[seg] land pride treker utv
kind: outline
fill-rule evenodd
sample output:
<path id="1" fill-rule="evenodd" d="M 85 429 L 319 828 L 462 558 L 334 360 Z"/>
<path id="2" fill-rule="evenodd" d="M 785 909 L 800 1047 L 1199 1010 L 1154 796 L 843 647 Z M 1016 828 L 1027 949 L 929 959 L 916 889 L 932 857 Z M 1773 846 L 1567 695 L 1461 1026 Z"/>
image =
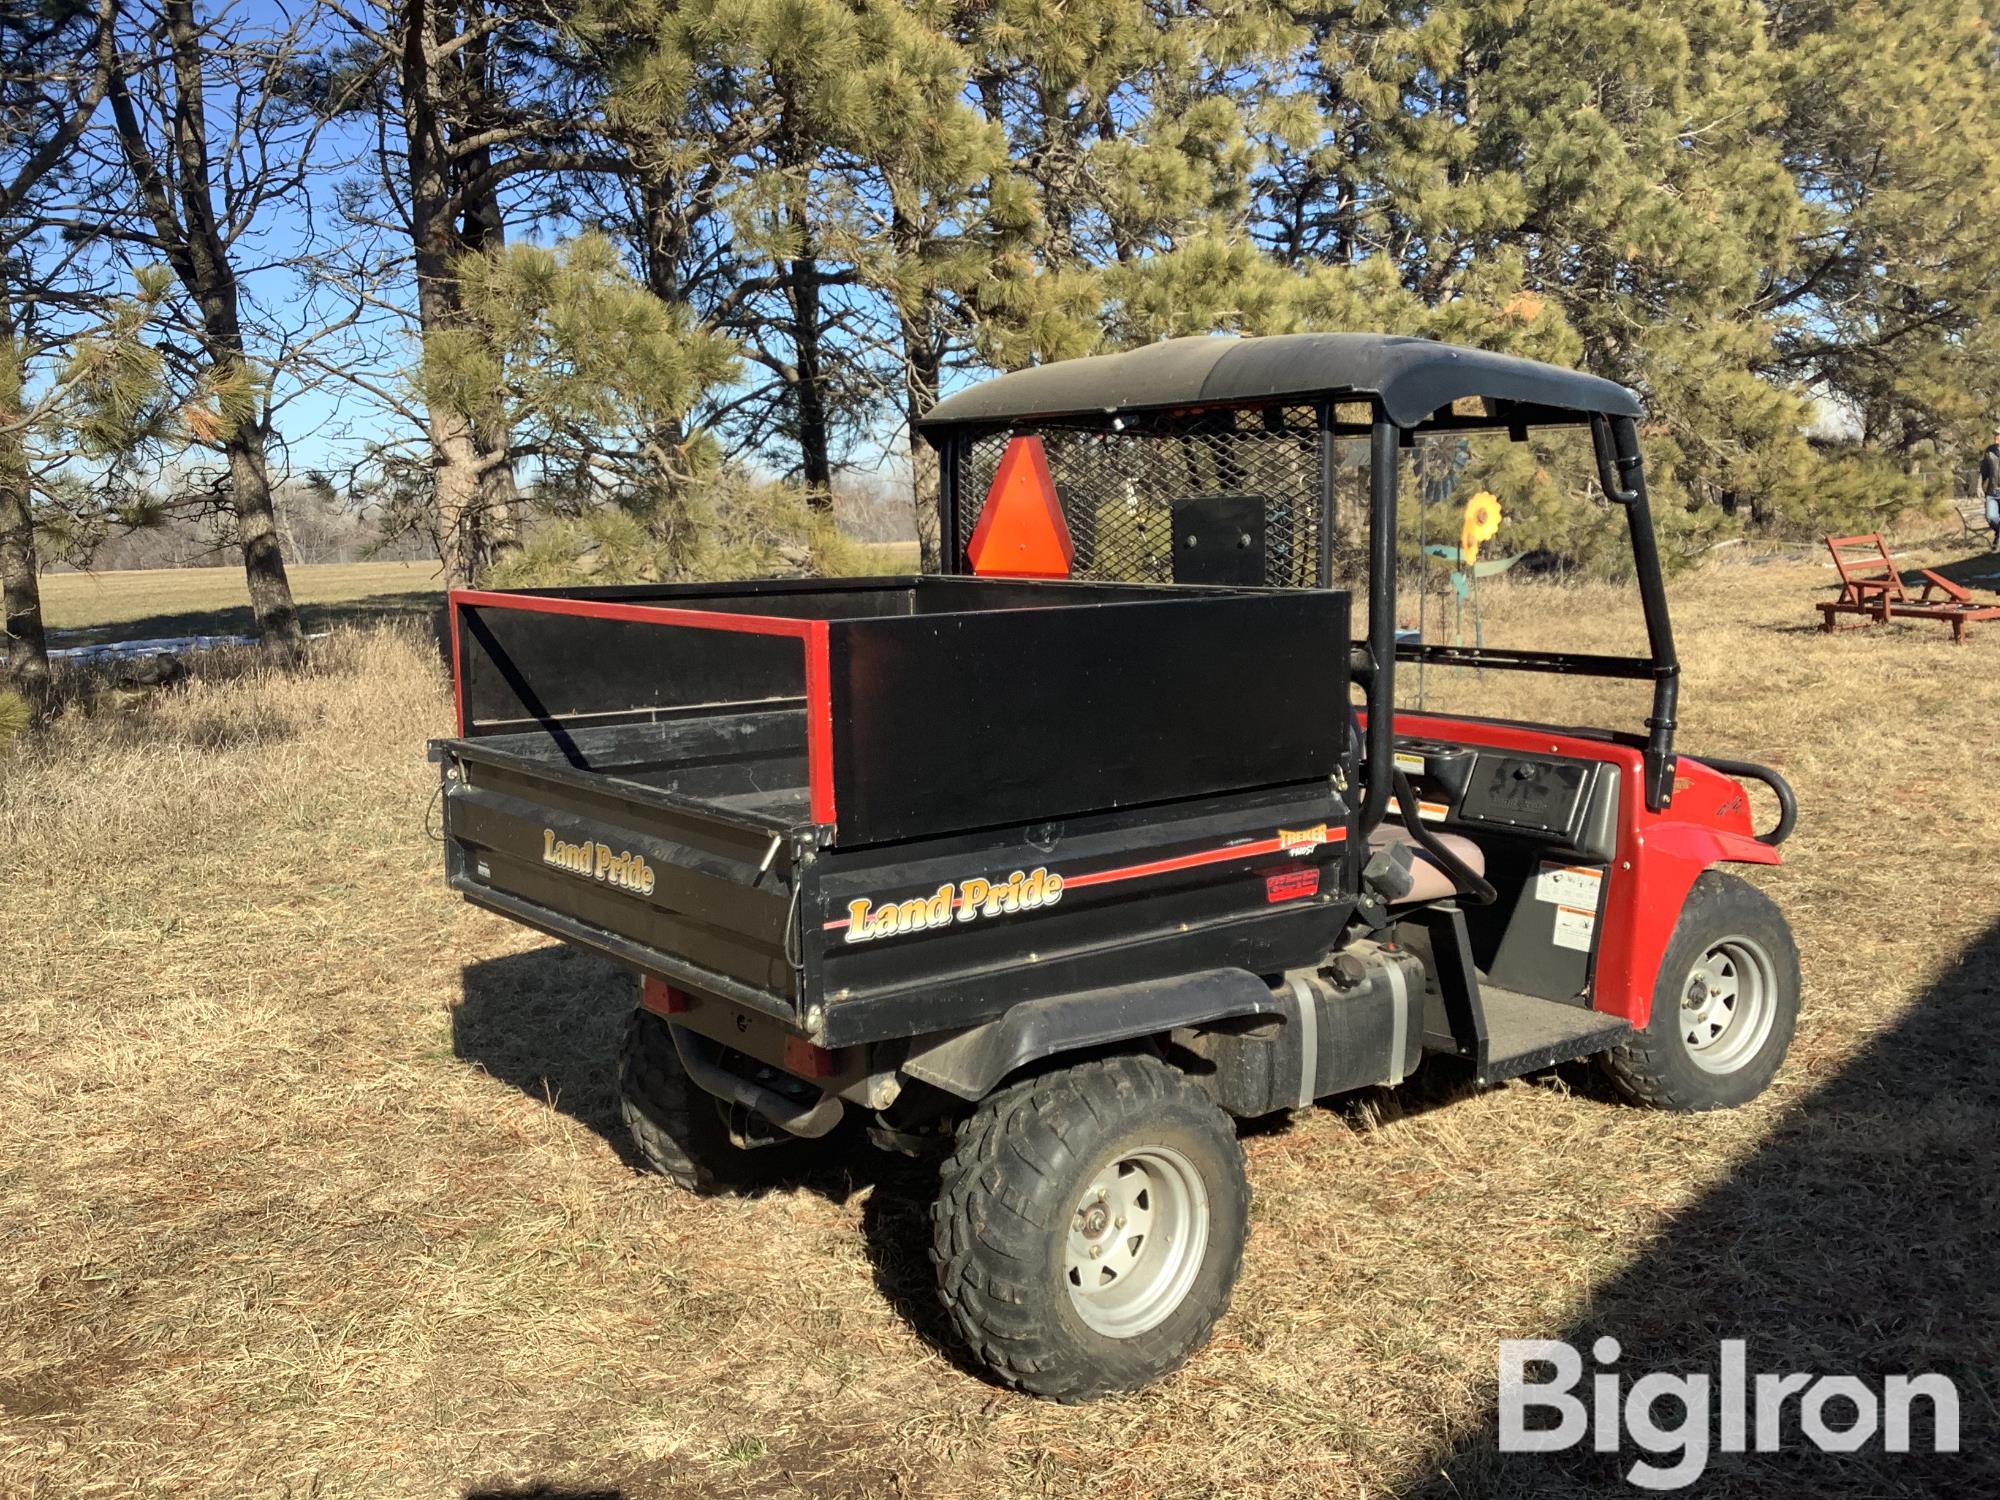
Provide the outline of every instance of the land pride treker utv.
<path id="1" fill-rule="evenodd" d="M 1427 1057 L 1491 1082 L 1590 1057 L 1630 1101 L 1685 1111 L 1737 1105 L 1766 1087 L 1790 1043 L 1798 1000 L 1797 954 L 1779 911 L 1720 863 L 1772 864 L 1794 817 L 1790 789 L 1767 768 L 1675 755 L 1676 662 L 1628 389 L 1563 369 L 1422 340 L 1353 335 L 1188 339 L 1005 375 L 945 399 L 923 426 L 942 458 L 943 576 L 451 594 L 459 736 L 440 743 L 448 880 L 471 901 L 630 967 L 641 981 L 621 1068 L 623 1111 L 642 1155 L 683 1187 L 708 1190 L 852 1135 L 941 1159 L 933 1244 L 944 1299 L 975 1354 L 1005 1383 L 1068 1401 L 1136 1388 L 1181 1364 L 1224 1310 L 1243 1252 L 1249 1192 L 1234 1123 L 1407 1078 Z M 1396 615 L 1398 450 L 1432 432 L 1587 427 L 1604 496 L 1626 513 L 1649 654 L 1633 658 L 1399 642 Z M 1411 663 L 1630 678 L 1652 685 L 1643 734 L 1395 711 L 1396 667 Z M 1335 500 L 1366 448 L 1366 545 L 1351 581 L 1335 563 Z M 1777 826 L 1755 833 L 1743 780 L 1776 792 Z M 1366 592 L 1362 630 L 1349 631 L 1349 581 Z"/>

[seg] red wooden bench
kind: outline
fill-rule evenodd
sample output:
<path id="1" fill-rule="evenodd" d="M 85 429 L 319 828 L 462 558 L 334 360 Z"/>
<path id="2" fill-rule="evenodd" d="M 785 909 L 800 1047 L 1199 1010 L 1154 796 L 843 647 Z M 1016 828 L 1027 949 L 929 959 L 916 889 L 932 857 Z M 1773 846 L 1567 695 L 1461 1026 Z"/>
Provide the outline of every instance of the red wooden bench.
<path id="1" fill-rule="evenodd" d="M 1976 602 L 1967 588 L 1929 569 L 1917 569 L 1923 581 L 1920 593 L 1908 591 L 1880 533 L 1825 539 L 1843 584 L 1839 599 L 1818 602 L 1823 630 L 1834 631 L 1838 614 L 1862 615 L 1864 625 L 1899 617 L 1942 620 L 1950 622 L 1955 643 L 1963 642 L 1969 622 L 2000 619 L 2000 605 Z"/>

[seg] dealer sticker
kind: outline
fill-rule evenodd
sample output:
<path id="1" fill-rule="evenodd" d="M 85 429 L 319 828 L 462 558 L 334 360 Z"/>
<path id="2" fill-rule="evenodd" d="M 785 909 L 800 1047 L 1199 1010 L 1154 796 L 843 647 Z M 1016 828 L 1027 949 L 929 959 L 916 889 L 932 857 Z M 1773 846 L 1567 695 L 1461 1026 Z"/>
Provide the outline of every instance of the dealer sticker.
<path id="1" fill-rule="evenodd" d="M 1320 870 L 1315 864 L 1299 868 L 1283 870 L 1265 874 L 1266 902 L 1272 904 L 1317 894 L 1319 888 Z"/>

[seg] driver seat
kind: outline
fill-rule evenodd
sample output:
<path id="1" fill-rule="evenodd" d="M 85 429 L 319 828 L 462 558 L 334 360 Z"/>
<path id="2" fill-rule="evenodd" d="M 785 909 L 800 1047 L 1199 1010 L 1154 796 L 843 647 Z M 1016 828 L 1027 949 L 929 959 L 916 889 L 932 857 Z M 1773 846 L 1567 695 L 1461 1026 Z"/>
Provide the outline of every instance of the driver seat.
<path id="1" fill-rule="evenodd" d="M 1402 905 L 1446 899 L 1459 893 L 1451 875 L 1438 865 L 1407 829 L 1399 824 L 1384 822 L 1368 836 L 1371 852 L 1393 844 L 1410 844 L 1412 885 L 1408 892 L 1392 900 L 1390 905 Z M 1463 835 L 1435 831 L 1434 836 L 1475 874 L 1482 876 L 1486 873 L 1483 852 L 1477 844 Z"/>

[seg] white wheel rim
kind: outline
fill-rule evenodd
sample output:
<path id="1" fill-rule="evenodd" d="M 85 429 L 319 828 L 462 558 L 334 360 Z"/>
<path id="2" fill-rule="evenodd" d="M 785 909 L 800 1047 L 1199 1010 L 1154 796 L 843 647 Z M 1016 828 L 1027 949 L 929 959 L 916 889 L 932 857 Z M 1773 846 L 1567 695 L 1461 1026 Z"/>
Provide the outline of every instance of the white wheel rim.
<path id="1" fill-rule="evenodd" d="M 1154 1145 L 1128 1151 L 1097 1171 L 1077 1201 L 1066 1229 L 1063 1276 L 1072 1304 L 1087 1327 L 1110 1338 L 1130 1338 L 1158 1326 L 1183 1302 L 1200 1269 L 1207 1249 L 1210 1209 L 1203 1179 L 1184 1155 L 1169 1147 Z"/>
<path id="2" fill-rule="evenodd" d="M 1761 1049 L 1771 1033 L 1776 1017 L 1776 972 L 1769 955 L 1761 945 L 1748 937 L 1732 936 L 1713 942 L 1691 968 L 1683 982 L 1679 1007 L 1680 1033 L 1689 1057 L 1698 1068 L 1713 1074 L 1731 1074 L 1746 1065 Z"/>

